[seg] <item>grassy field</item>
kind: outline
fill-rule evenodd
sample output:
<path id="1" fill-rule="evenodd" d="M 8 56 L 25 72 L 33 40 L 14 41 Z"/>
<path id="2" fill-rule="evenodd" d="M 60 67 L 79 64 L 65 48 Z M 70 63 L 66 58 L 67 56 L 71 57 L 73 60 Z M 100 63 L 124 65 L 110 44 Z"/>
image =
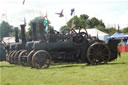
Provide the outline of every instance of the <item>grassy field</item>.
<path id="1" fill-rule="evenodd" d="M 33 69 L 29 68 L 31 67 L 26 67 L 14 65 L 8 64 L 8 62 L 0 62 L 0 85 L 128 85 L 128 53 L 122 53 L 122 56 L 120 57 L 116 60 L 105 65 L 89 66 L 84 65 L 86 64 L 70 64 L 52 65 L 50 68 L 46 69 L 39 69 L 41 70 Z"/>

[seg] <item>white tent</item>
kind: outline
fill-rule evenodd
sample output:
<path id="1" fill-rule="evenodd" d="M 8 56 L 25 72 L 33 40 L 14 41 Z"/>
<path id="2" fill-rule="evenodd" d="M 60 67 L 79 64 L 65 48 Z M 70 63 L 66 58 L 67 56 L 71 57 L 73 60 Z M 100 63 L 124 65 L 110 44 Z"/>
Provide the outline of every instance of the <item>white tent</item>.
<path id="1" fill-rule="evenodd" d="M 86 29 L 89 35 L 97 37 L 101 40 L 105 40 L 109 35 L 108 34 L 101 31 L 95 28 L 88 28 L 90 29 Z M 81 32 L 84 32 L 86 30 L 82 29 Z M 77 30 L 76 30 L 77 32 L 79 31 Z"/>
<path id="2" fill-rule="evenodd" d="M 4 37 L 3 40 L 4 42 L 9 43 L 15 43 L 15 37 Z"/>
<path id="3" fill-rule="evenodd" d="M 3 40 L 4 42 L 9 44 L 10 43 L 15 43 L 15 37 L 4 37 Z M 19 41 L 21 42 L 20 38 Z"/>

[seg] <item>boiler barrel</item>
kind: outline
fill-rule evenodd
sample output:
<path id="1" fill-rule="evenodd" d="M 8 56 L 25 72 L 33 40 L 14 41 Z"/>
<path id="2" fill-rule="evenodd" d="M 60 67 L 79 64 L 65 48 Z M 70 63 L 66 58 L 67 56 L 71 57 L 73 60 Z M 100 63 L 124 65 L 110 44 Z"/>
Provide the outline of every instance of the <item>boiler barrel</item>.
<path id="1" fill-rule="evenodd" d="M 63 52 L 67 52 L 75 50 L 75 47 L 71 41 L 66 41 L 64 42 L 49 43 L 34 43 L 33 47 L 35 51 L 36 50 L 37 52 L 37 50 L 41 50 L 52 51 Z"/>

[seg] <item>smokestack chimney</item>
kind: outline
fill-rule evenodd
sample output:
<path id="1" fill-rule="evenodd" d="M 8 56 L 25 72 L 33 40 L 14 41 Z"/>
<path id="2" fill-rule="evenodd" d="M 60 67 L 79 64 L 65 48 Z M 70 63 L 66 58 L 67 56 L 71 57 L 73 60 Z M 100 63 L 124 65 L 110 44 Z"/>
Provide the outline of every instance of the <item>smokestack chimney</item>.
<path id="1" fill-rule="evenodd" d="M 43 25 L 40 21 L 39 25 L 40 29 L 40 41 L 42 42 L 46 42 L 45 33 L 45 28 L 44 23 Z"/>
<path id="2" fill-rule="evenodd" d="M 15 29 L 15 42 L 19 42 L 18 30 L 18 27 L 13 28 Z"/>
<path id="3" fill-rule="evenodd" d="M 25 25 L 23 24 L 19 26 L 21 27 L 21 29 L 22 41 L 22 43 L 26 43 L 26 39 L 25 30 Z"/>
<path id="4" fill-rule="evenodd" d="M 36 23 L 33 22 L 32 25 L 32 40 L 36 41 L 37 40 L 36 27 Z"/>

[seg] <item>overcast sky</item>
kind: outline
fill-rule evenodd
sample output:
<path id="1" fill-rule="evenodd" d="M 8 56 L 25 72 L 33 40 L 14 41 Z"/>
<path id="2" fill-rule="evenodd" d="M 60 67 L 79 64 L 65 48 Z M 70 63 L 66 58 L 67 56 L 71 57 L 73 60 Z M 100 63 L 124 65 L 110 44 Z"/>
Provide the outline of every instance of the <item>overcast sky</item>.
<path id="1" fill-rule="evenodd" d="M 54 26 L 54 29 L 59 30 L 60 27 L 66 24 L 67 21 L 73 17 L 73 16 L 70 15 L 70 10 L 73 8 L 75 8 L 75 15 L 80 16 L 78 15 L 85 14 L 89 15 L 90 18 L 95 17 L 103 21 L 107 27 L 116 26 L 116 28 L 119 23 L 121 29 L 122 28 L 128 26 L 128 0 L 25 0 L 25 4 L 23 6 L 23 0 L 0 0 L 0 9 L 1 21 L 3 20 L 7 20 L 9 23 L 10 24 L 14 26 L 18 26 L 23 23 L 24 23 L 24 16 L 26 19 L 27 23 L 29 23 L 29 21 L 37 16 L 45 16 L 47 10 L 48 18 L 50 21 L 52 26 Z M 54 13 L 59 12 L 63 9 L 64 11 L 64 17 L 61 18 L 57 15 Z M 4 17 L 3 15 L 4 13 Z"/>

